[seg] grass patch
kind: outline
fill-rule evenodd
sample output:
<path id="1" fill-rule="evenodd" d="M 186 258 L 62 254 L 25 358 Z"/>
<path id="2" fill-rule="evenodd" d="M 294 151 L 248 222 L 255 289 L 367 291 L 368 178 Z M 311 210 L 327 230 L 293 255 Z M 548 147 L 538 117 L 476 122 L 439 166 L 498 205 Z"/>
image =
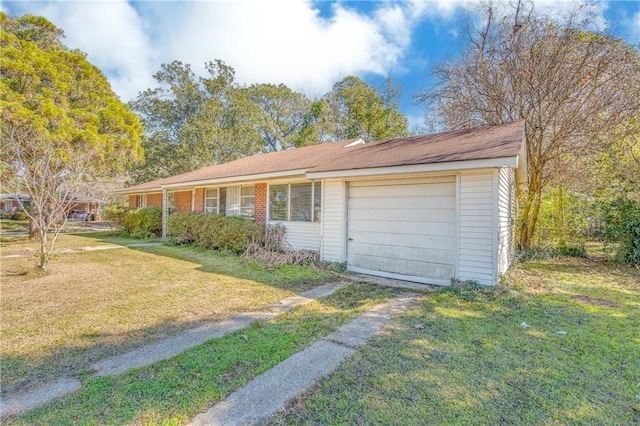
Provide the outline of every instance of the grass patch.
<path id="1" fill-rule="evenodd" d="M 6 219 L 0 219 L 0 232 L 4 233 L 5 232 L 23 232 L 28 231 L 29 225 L 29 221 L 12 220 Z"/>
<path id="2" fill-rule="evenodd" d="M 466 285 L 443 289 L 425 296 L 422 303 L 401 315 L 385 333 L 373 338 L 370 345 L 356 352 L 338 371 L 292 403 L 272 423 L 283 424 L 436 424 L 640 424 L 640 270 L 582 259 L 566 259 L 526 263 L 508 273 L 505 285 L 495 288 L 478 288 Z"/>
<path id="3" fill-rule="evenodd" d="M 98 360 L 208 322 L 227 318 L 238 313 L 261 308 L 291 295 L 332 279 L 327 273 L 304 267 L 265 268 L 258 264 L 244 265 L 238 257 L 181 247 L 156 246 L 61 254 L 52 261 L 46 274 L 34 272 L 30 257 L 2 258 L 0 290 L 2 312 L 0 333 L 2 365 L 2 395 L 16 392 L 60 376 L 79 373 Z M 60 235 L 58 248 L 77 248 L 108 244 L 130 244 L 135 240 L 101 234 Z M 8 244 L 7 252 L 25 252 L 33 242 Z"/>
<path id="4" fill-rule="evenodd" d="M 368 284 L 353 284 L 327 297 L 295 309 L 275 319 L 256 323 L 249 327 L 221 338 L 212 340 L 169 360 L 111 378 L 87 379 L 83 389 L 72 395 L 57 400 L 45 407 L 25 414 L 11 423 L 20 424 L 182 424 L 255 376 L 267 370 L 345 323 L 357 315 L 389 298 L 393 294 L 391 290 Z"/>

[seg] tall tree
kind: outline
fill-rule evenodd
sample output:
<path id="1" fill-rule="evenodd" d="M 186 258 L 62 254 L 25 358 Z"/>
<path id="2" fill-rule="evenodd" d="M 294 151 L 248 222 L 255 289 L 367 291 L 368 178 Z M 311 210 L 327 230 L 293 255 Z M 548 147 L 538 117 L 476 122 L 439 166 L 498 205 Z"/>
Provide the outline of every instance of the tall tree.
<path id="1" fill-rule="evenodd" d="M 63 32 L 44 18 L 28 15 L 16 19 L 0 12 L 0 98 L 2 155 L 0 165 L 2 191 L 8 192 L 27 191 L 31 198 L 28 214 L 40 243 L 39 268 L 45 270 L 60 228 L 52 226 L 59 221 L 65 222 L 68 198 L 80 185 L 96 176 L 123 169 L 126 165 L 138 160 L 142 154 L 140 144 L 142 128 L 137 118 L 112 91 L 106 79 L 99 70 L 88 62 L 82 52 L 68 49 L 60 42 Z"/>
<path id="2" fill-rule="evenodd" d="M 388 79 L 381 88 L 376 89 L 368 85 L 358 77 L 348 76 L 334 85 L 333 90 L 323 97 L 324 124 L 328 129 L 327 133 L 333 136 L 335 140 L 359 137 L 366 141 L 380 140 L 407 135 L 407 119 L 398 110 L 398 101 L 401 95 L 401 90 Z"/>
<path id="3" fill-rule="evenodd" d="M 526 137 L 528 156 L 529 180 L 524 196 L 519 243 L 522 249 L 531 245 L 540 209 L 542 191 L 547 184 L 561 180 L 562 172 L 579 158 L 607 150 L 611 140 L 625 140 L 640 135 L 640 84 L 640 59 L 637 50 L 618 39 L 587 31 L 579 9 L 565 18 L 549 17 L 535 12 L 518 1 L 514 9 L 502 16 L 495 4 L 484 5 L 481 27 L 468 27 L 468 47 L 459 59 L 439 65 L 433 71 L 437 84 L 433 91 L 419 94 L 418 99 L 443 119 L 444 127 L 454 129 L 486 124 L 498 124 L 522 119 L 526 120 Z"/>

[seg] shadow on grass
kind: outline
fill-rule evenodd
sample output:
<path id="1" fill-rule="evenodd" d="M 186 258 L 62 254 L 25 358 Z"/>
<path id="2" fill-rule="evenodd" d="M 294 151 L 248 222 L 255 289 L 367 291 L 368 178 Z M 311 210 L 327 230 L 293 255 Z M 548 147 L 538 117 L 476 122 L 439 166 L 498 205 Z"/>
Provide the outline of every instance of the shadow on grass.
<path id="1" fill-rule="evenodd" d="M 381 302 L 393 294 L 390 290 L 367 284 L 354 284 L 311 305 L 298 308 L 273 320 L 257 322 L 244 329 L 207 342 L 171 359 L 113 377 L 86 379 L 84 389 L 13 420 L 18 424 L 168 424 L 182 423 L 201 412 L 233 390 L 337 328 L 369 307 Z"/>

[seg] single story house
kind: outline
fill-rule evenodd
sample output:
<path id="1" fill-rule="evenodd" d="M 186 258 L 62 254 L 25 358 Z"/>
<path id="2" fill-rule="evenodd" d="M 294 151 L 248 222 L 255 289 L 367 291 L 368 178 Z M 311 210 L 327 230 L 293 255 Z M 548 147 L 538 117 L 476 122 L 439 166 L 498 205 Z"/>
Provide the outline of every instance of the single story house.
<path id="1" fill-rule="evenodd" d="M 0 211 L 5 212 L 15 212 L 23 210 L 23 207 L 28 209 L 30 204 L 30 196 L 28 193 L 20 192 L 5 194 L 0 194 Z"/>
<path id="2" fill-rule="evenodd" d="M 129 187 L 118 192 L 129 195 L 129 205 L 133 207 L 154 206 L 163 207 L 163 233 L 166 237 L 167 214 L 171 211 L 242 215 L 268 223 L 282 223 L 287 229 L 287 240 L 292 248 L 318 250 L 323 261 L 346 262 L 348 270 L 385 277 L 430 284 L 449 285 L 453 279 L 470 280 L 489 285 L 494 285 L 511 264 L 515 243 L 516 184 L 527 180 L 524 120 L 506 124 L 428 135 L 408 137 L 364 144 L 361 140 L 349 140 L 256 155 L 190 172 Z"/>

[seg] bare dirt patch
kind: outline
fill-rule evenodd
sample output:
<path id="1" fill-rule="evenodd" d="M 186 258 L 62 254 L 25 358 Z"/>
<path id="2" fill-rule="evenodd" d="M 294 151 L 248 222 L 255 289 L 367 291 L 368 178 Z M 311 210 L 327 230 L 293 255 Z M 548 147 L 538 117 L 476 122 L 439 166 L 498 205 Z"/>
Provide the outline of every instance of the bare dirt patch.
<path id="1" fill-rule="evenodd" d="M 619 304 L 606 300 L 593 298 L 588 296 L 582 295 L 572 295 L 571 298 L 574 301 L 581 303 L 588 304 L 594 306 L 598 306 L 615 308 L 619 308 L 620 306 Z"/>

